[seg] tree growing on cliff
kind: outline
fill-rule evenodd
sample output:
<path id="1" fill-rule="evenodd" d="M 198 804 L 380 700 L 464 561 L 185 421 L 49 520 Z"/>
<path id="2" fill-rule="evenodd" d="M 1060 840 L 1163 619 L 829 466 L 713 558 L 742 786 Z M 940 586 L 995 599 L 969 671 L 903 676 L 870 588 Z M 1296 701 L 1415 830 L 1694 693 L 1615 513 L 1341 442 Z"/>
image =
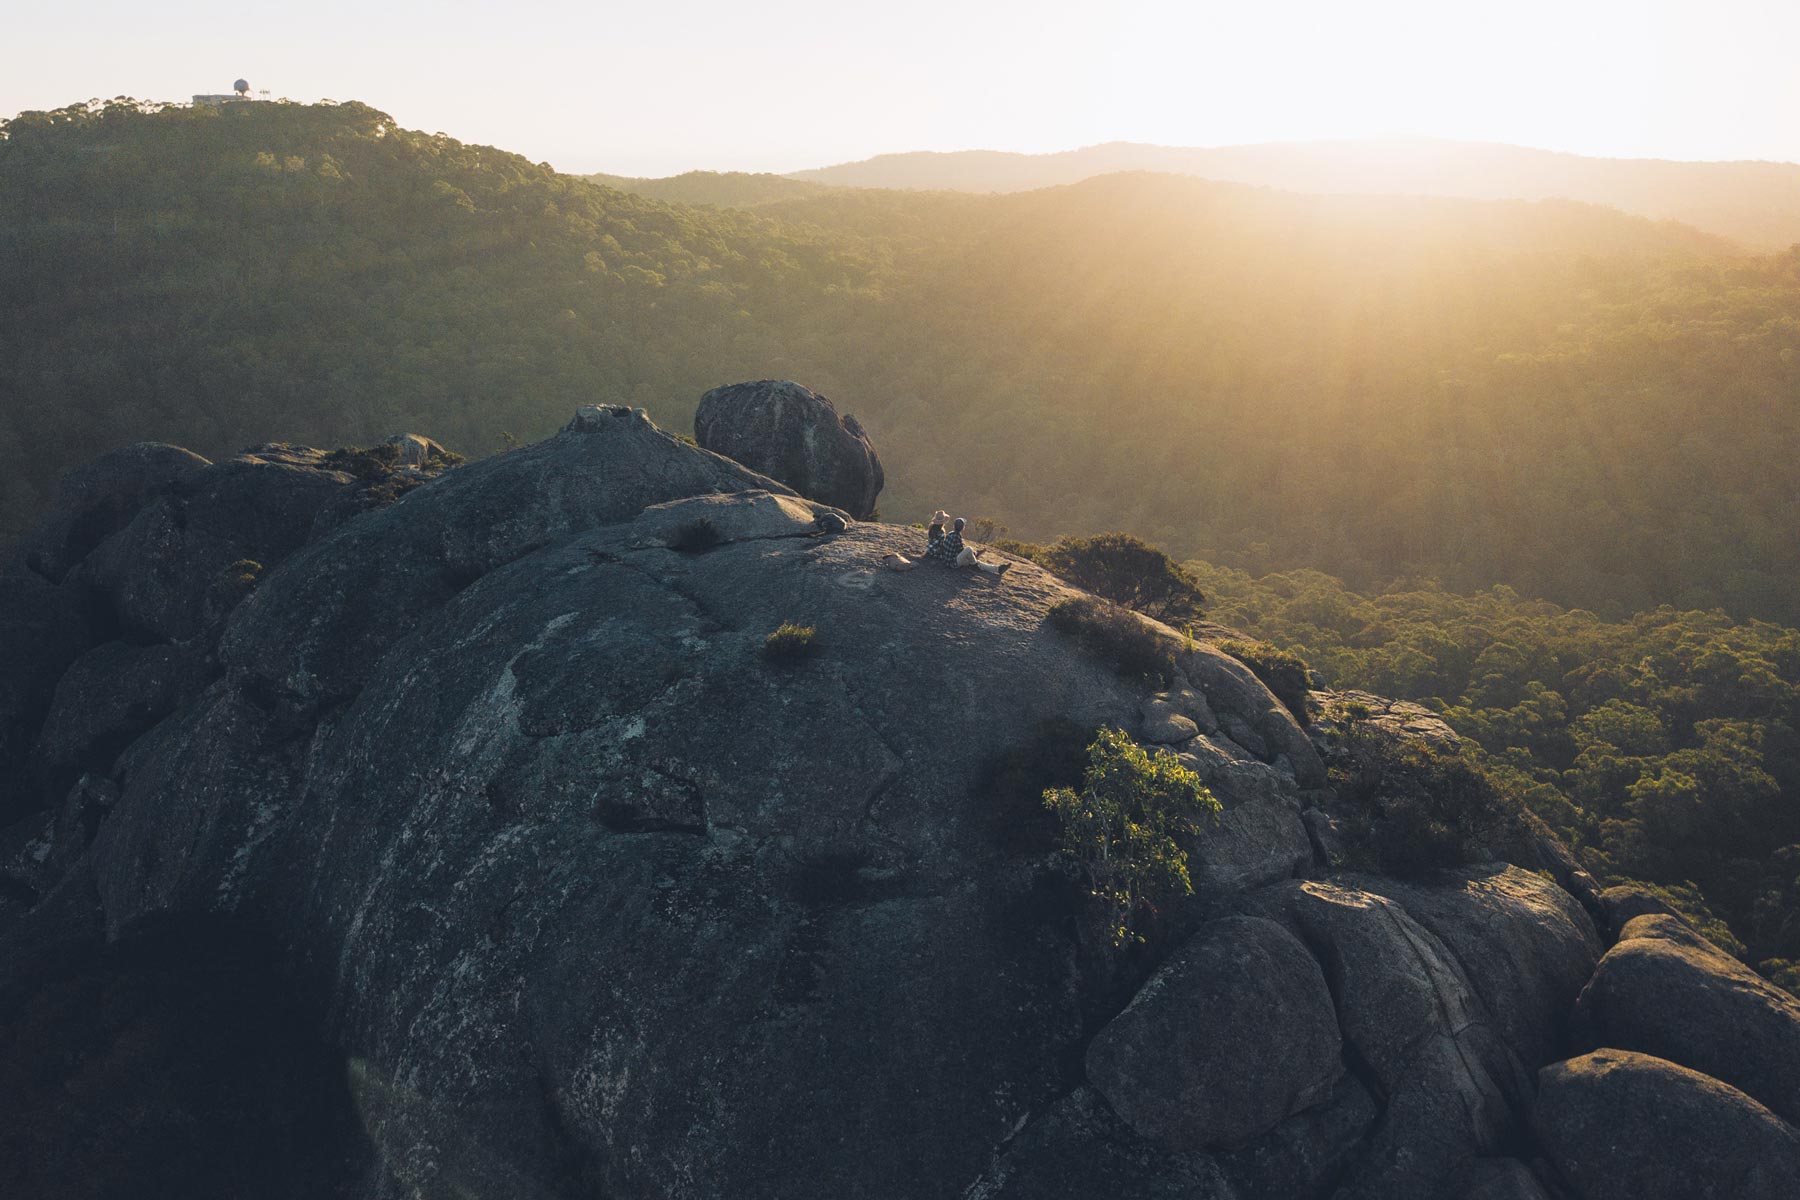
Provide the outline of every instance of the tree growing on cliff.
<path id="1" fill-rule="evenodd" d="M 1081 789 L 1054 788 L 1044 791 L 1044 803 L 1061 822 L 1063 851 L 1080 863 L 1112 944 L 1116 947 L 1141 937 L 1132 926 L 1141 909 L 1156 912 L 1193 890 L 1183 840 L 1198 835 L 1202 821 L 1219 813 L 1221 805 L 1196 775 L 1165 748 L 1149 753 L 1120 729 L 1101 729 L 1088 748 L 1088 764 Z"/>

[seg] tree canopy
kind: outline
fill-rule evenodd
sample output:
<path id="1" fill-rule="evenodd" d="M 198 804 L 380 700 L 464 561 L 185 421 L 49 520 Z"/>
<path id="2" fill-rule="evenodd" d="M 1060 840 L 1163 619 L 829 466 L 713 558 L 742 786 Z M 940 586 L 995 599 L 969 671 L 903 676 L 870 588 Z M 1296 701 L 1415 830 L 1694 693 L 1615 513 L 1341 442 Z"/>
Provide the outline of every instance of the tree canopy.
<path id="1" fill-rule="evenodd" d="M 1143 173 L 1000 197 L 777 186 L 752 210 L 686 207 L 611 190 L 502 151 L 411 130 L 363 104 L 160 107 L 123 100 L 18 116 L 0 129 L 0 535 L 24 527 L 63 470 L 124 441 L 167 439 L 215 456 L 268 438 L 361 445 L 413 428 L 473 455 L 554 430 L 580 402 L 632 403 L 681 430 L 704 389 L 741 378 L 799 378 L 863 419 L 889 468 L 883 511 L 903 519 L 942 505 L 989 515 L 1037 542 L 1109 528 L 1255 573 L 1316 566 L 1365 591 L 1419 573 L 1465 590 L 1499 583 L 1615 618 L 1657 604 L 1800 622 L 1800 421 L 1800 253 L 1745 257 L 1695 231 L 1580 204 L 1306 196 Z"/>
<path id="2" fill-rule="evenodd" d="M 1213 599 L 1211 615 L 1298 653 L 1331 683 L 1422 702 L 1472 742 L 1487 774 L 1556 829 L 1591 872 L 1606 881 L 1644 880 L 1666 889 L 1704 924 L 1717 916 L 1751 962 L 1794 987 L 1800 981 L 1800 705 L 1800 630 L 1666 606 L 1616 621 L 1522 597 L 1505 586 L 1458 594 L 1429 581 L 1399 584 L 1375 594 L 1359 594 L 1320 572 L 1298 571 L 1253 578 L 1240 570 L 1190 563 Z"/>

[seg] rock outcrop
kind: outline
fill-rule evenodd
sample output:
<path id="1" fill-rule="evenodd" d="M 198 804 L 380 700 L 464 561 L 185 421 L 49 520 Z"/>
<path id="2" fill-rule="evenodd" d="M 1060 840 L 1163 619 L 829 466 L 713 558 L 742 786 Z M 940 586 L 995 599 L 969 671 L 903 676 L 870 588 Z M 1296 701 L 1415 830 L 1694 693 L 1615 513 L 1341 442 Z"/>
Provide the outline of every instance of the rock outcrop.
<path id="1" fill-rule="evenodd" d="M 126 447 L 68 474 L 51 509 L 0 565 L 0 632 L 12 659 L 0 679 L 0 822 L 55 804 L 81 769 L 107 769 L 132 740 L 192 697 L 218 672 L 213 652 L 227 616 L 269 568 L 352 517 L 387 504 L 440 474 L 455 458 L 429 439 L 402 435 L 423 447 L 423 466 L 396 472 L 389 461 L 364 452 L 319 450 L 284 444 L 259 445 L 218 464 L 174 446 L 147 443 Z"/>
<path id="2" fill-rule="evenodd" d="M 701 397 L 694 419 L 695 440 L 702 446 L 782 482 L 803 496 L 843 510 L 860 521 L 872 517 L 884 480 L 882 466 L 870 438 L 853 415 L 839 415 L 831 400 L 791 381 L 767 380 L 713 388 Z"/>
<path id="3" fill-rule="evenodd" d="M 1784 1200 L 1800 1194 L 1800 1134 L 1741 1091 L 1704 1075 L 1648 1055 L 1608 1048 L 1542 1070 L 1532 1124 L 1551 1161 L 1581 1200 Z"/>
<path id="4" fill-rule="evenodd" d="M 1577 1042 L 1589 1047 L 1610 1047 L 1647 1053 L 1704 1073 L 1740 1089 L 1789 1122 L 1800 1123 L 1800 1002 L 1717 948 L 1679 917 L 1654 913 L 1630 919 L 1580 995 L 1575 1021 Z"/>
<path id="5" fill-rule="evenodd" d="M 207 459 L 184 449 L 160 443 L 140 443 L 113 451 L 69 473 L 61 483 L 51 509 L 18 549 L 25 566 L 54 584 L 61 583 L 71 568 L 108 537 L 122 529 L 150 500 L 210 465 Z"/>
<path id="6" fill-rule="evenodd" d="M 1343 1072 L 1337 1022 L 1319 965 L 1300 942 L 1278 924 L 1259 918 L 1231 917 L 1203 926 L 1138 993 L 1129 1007 L 1100 1032 L 1087 1051 L 1085 1070 L 1094 1087 L 1136 1132 L 1177 1151 L 1240 1143 L 1324 1099 Z"/>
<path id="7" fill-rule="evenodd" d="M 161 1104 L 173 1129 L 236 1129 L 234 1112 L 313 1113 L 305 1142 L 232 1159 L 215 1194 L 312 1194 L 1050 1200 L 1060 1197 L 1427 1200 L 1446 1195 L 1603 1198 L 1615 1146 L 1655 1141 L 1655 1096 L 1767 1151 L 1765 1176 L 1744 1176 L 1724 1151 L 1658 1161 L 1693 1187 L 1786 1179 L 1780 1090 L 1701 1038 L 1660 1044 L 1764 1099 L 1669 1063 L 1632 1070 L 1616 1129 L 1603 1116 L 1618 1081 L 1565 1058 L 1579 992 L 1581 1036 L 1622 1039 L 1642 1024 L 1614 995 L 1643 951 L 1630 936 L 1595 974 L 1602 947 L 1573 875 L 1488 861 L 1407 881 L 1338 871 L 1303 819 L 1330 797 L 1320 747 L 1241 661 L 1156 625 L 1179 669 L 1162 682 L 1128 679 L 1045 621 L 1072 589 L 1029 562 L 1005 575 L 881 568 L 916 532 L 869 522 L 657 428 L 635 409 L 588 408 L 549 441 L 440 473 L 431 443 L 377 455 L 270 446 L 220 465 L 156 451 L 143 488 L 77 485 L 27 545 L 63 547 L 0 576 L 0 621 L 22 650 L 0 665 L 7 770 L 18 787 L 0 831 L 0 1027 L 31 1031 L 5 1047 L 34 1057 L 0 1088 L 0 1188 L 41 1195 L 47 1163 L 86 1168 L 57 1125 L 84 1089 L 114 1098 L 72 1137 Z M 1194 895 L 1162 912 L 1147 944 L 1119 952 L 1086 937 L 1080 889 L 1040 802 L 1043 787 L 1078 784 L 1084 746 L 1101 725 L 1166 745 L 1208 782 L 1224 812 L 1188 844 Z M 95 1189 L 165 1171 L 150 1138 L 87 1170 Z M 814 628 L 814 655 L 783 667 L 764 657 L 767 635 L 788 621 Z M 209 1025 L 263 1049 L 223 1055 L 196 1044 Z M 190 1048 L 206 1075 L 155 1081 Z M 1708 959 L 1694 988 L 1745 983 Z"/>
<path id="8" fill-rule="evenodd" d="M 5 646 L 5 667 L 0 672 L 0 822 L 12 822 L 37 807 L 37 790 L 31 786 L 29 766 L 40 729 L 62 676 L 90 645 L 93 632 L 76 597 L 31 573 L 0 574 L 0 635 Z"/>

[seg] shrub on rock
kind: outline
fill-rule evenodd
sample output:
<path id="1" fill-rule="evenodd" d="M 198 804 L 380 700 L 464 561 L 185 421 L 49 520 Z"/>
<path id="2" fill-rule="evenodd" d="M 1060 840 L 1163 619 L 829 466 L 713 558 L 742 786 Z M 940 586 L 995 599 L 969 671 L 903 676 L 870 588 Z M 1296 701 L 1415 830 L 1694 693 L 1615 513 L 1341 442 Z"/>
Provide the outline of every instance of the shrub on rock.
<path id="1" fill-rule="evenodd" d="M 1124 606 L 1160 620 L 1175 622 L 1198 617 L 1205 598 L 1194 576 L 1162 550 L 1131 534 L 1114 532 L 1085 537 L 1066 537 L 1032 555 L 1039 564 L 1072 584 Z"/>
<path id="2" fill-rule="evenodd" d="M 1462 753 L 1373 729 L 1348 709 L 1342 715 L 1343 743 L 1329 771 L 1344 817 L 1347 851 L 1353 864 L 1403 878 L 1487 860 L 1490 846 L 1515 839 L 1516 814 L 1487 774 Z"/>
<path id="3" fill-rule="evenodd" d="M 1046 619 L 1051 626 L 1075 641 L 1091 654 L 1105 662 L 1124 678 L 1172 679 L 1175 666 L 1171 649 L 1156 630 L 1130 610 L 1105 599 L 1082 596 L 1060 601 L 1049 609 Z"/>
<path id="4" fill-rule="evenodd" d="M 763 648 L 763 657 L 772 664 L 783 666 L 795 665 L 809 658 L 817 652 L 817 629 L 811 626 L 804 626 L 791 622 L 785 622 L 767 636 Z"/>
<path id="5" fill-rule="evenodd" d="M 1089 762 L 1080 791 L 1064 787 L 1044 791 L 1044 802 L 1061 823 L 1064 851 L 1081 863 L 1094 897 L 1101 903 L 1108 935 L 1116 947 L 1133 938 L 1132 923 L 1142 908 L 1154 913 L 1193 890 L 1182 840 L 1198 834 L 1203 820 L 1220 812 L 1220 804 L 1195 773 L 1164 748 L 1148 753 L 1120 729 L 1102 729 L 1088 748 Z"/>
<path id="6" fill-rule="evenodd" d="M 1310 688 L 1309 668 L 1304 660 L 1297 655 L 1265 642 L 1231 640 L 1220 643 L 1220 649 L 1244 662 L 1283 704 L 1303 727 L 1310 723 L 1308 700 Z"/>

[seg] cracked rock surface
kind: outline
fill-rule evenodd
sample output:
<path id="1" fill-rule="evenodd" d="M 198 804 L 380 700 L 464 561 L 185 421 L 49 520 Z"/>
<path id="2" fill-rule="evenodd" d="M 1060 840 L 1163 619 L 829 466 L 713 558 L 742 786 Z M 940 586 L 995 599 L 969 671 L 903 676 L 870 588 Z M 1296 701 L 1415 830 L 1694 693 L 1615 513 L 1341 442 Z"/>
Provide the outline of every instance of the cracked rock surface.
<path id="1" fill-rule="evenodd" d="M 195 1177 L 195 1194 L 652 1198 L 1391 1198 L 1549 1193 L 1593 1197 L 1592 1097 L 1621 1085 L 1603 1073 L 1537 1073 L 1570 1052 L 1568 1018 L 1604 947 L 1584 906 L 1547 875 L 1494 862 L 1410 882 L 1334 873 L 1303 819 L 1328 782 L 1319 748 L 1245 665 L 1166 630 L 1180 672 L 1164 685 L 1125 680 L 1045 624 L 1072 589 L 1028 562 L 1005 574 L 881 568 L 885 555 L 919 551 L 918 531 L 849 520 L 762 474 L 660 431 L 635 409 L 588 408 L 555 437 L 374 499 L 306 448 L 271 447 L 219 467 L 155 447 L 79 477 L 0 583 L 0 624 L 24 647 L 0 672 L 10 793 L 0 840 L 0 1018 L 20 1066 L 0 1079 L 0 1182 L 10 1194 L 43 1194 L 65 1144 L 164 1111 L 171 1130 L 238 1129 L 246 1105 L 294 1138 Z M 1218 796 L 1224 811 L 1190 848 L 1195 897 L 1168 916 L 1167 943 L 1096 969 L 1068 868 L 1042 839 L 1040 793 L 1010 781 L 1108 724 L 1169 744 Z M 1627 1071 L 1631 1094 L 1664 1086 L 1781 1155 L 1784 1123 L 1748 1097 L 1675 1066 Z M 1732 972 L 1696 951 L 1671 965 L 1631 942 L 1590 989 L 1588 1031 L 1644 1027 L 1620 996 L 1637 959 L 1703 989 Z M 809 658 L 771 660 L 764 639 L 787 621 L 816 630 Z M 180 1061 L 220 1021 L 236 1051 L 184 1076 Z M 63 1134 L 69 1096 L 87 1096 L 91 1128 Z M 1740 1085 L 1783 1105 L 1775 1084 L 1746 1073 Z M 124 1149 L 106 1170 L 147 1178 Z"/>

